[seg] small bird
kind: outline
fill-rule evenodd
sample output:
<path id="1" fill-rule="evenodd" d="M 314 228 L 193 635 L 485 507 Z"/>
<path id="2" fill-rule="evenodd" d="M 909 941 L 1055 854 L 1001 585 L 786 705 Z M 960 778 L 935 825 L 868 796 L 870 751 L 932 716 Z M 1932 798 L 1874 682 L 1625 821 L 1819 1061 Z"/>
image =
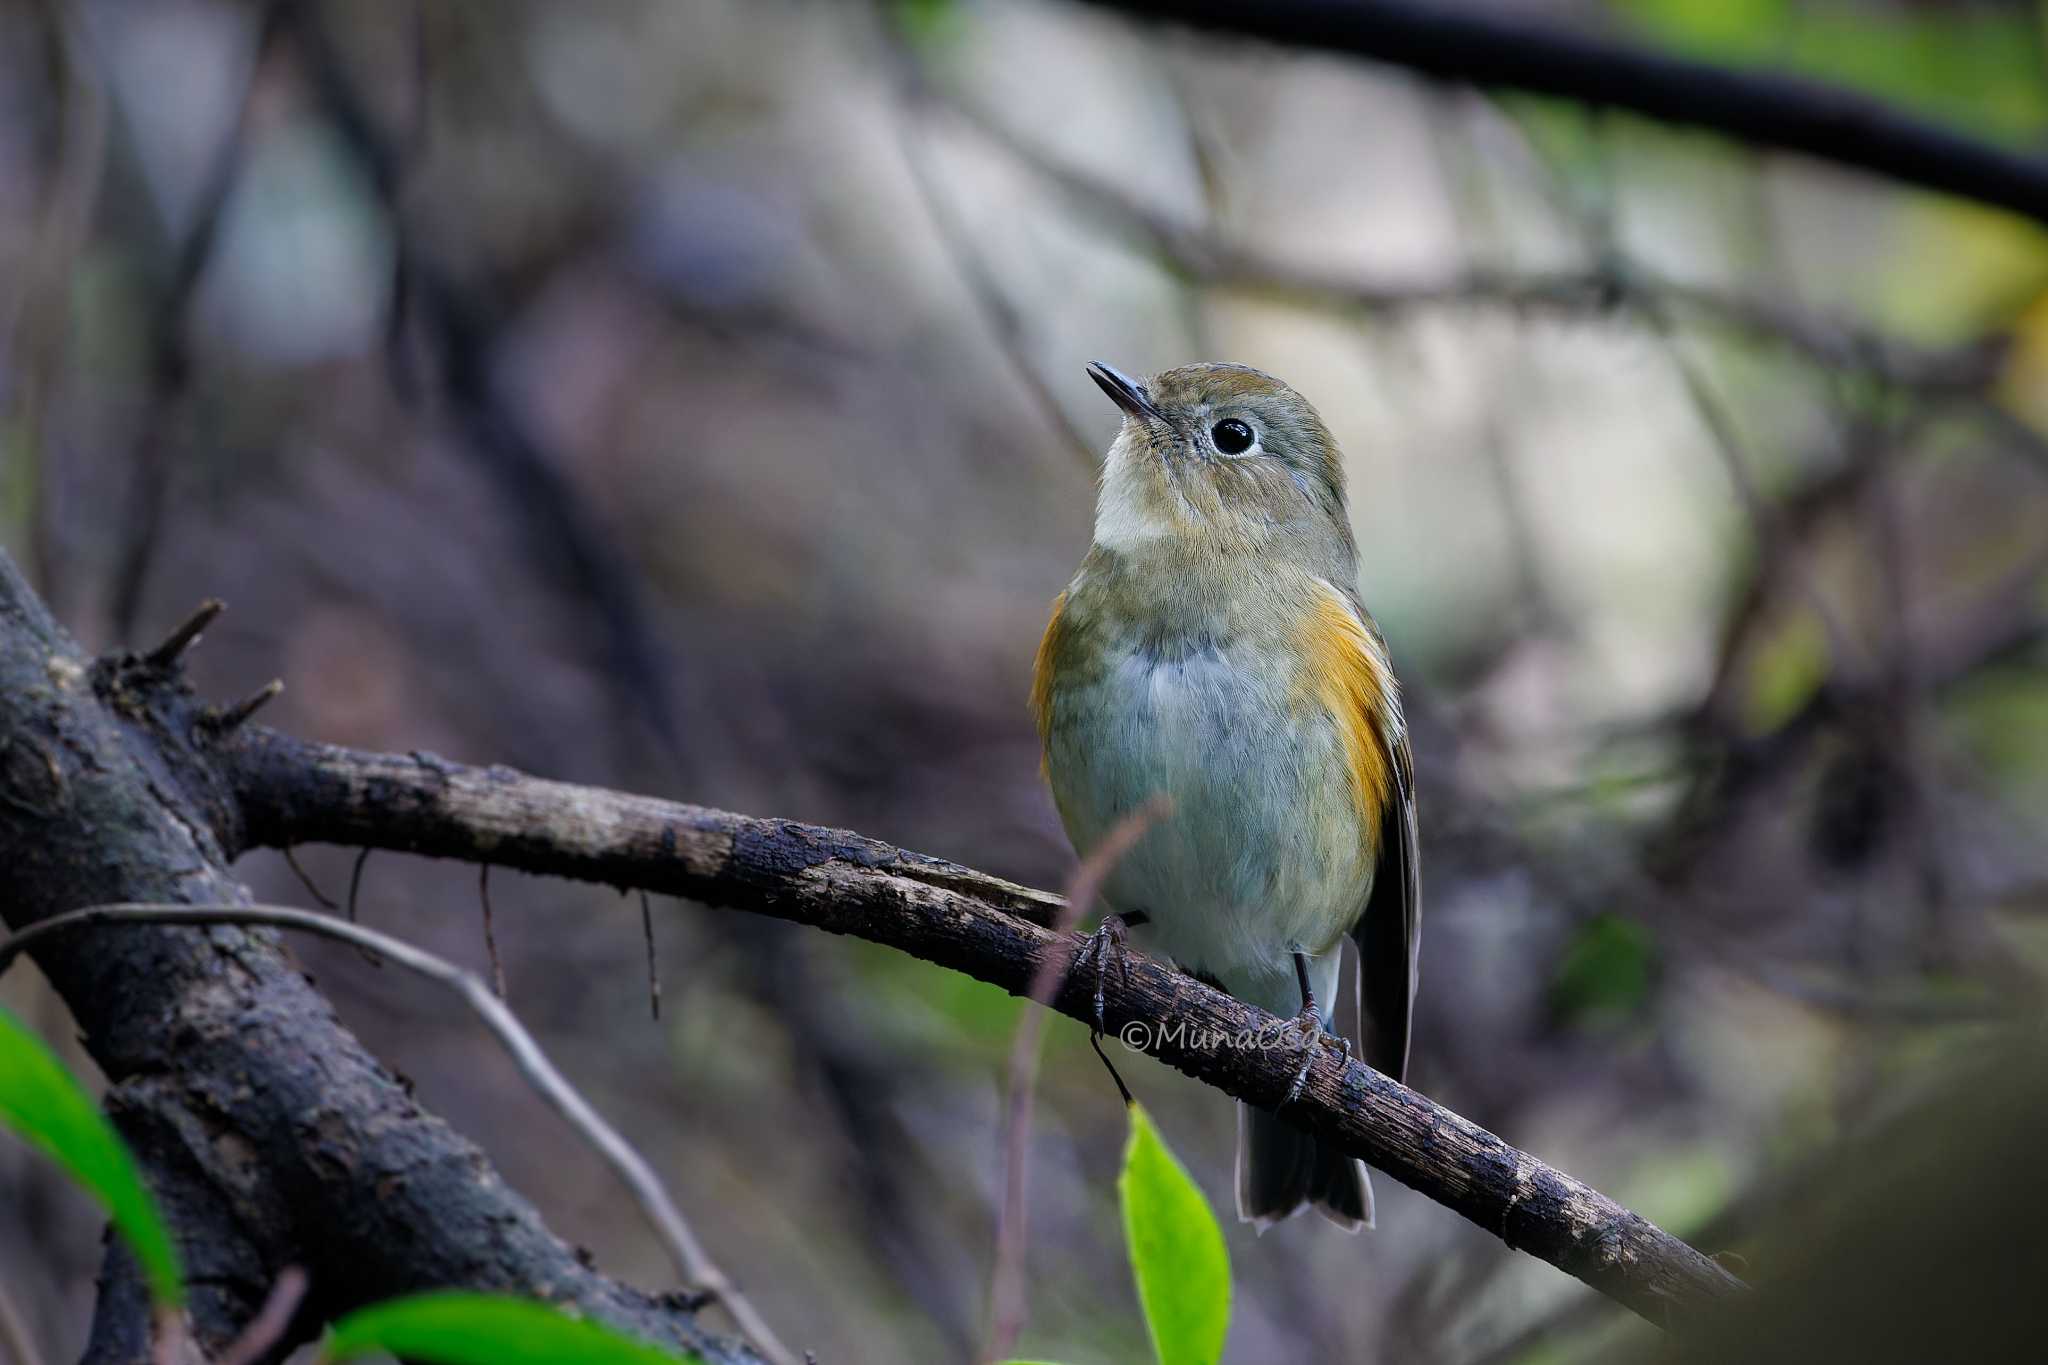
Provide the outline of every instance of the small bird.
<path id="1" fill-rule="evenodd" d="M 1305 398 L 1272 376 L 1239 364 L 1191 364 L 1140 382 L 1098 362 L 1088 372 L 1124 415 L 1102 473 L 1092 546 L 1054 610 L 1036 658 L 1032 698 L 1049 783 L 1068 835 L 1082 857 L 1157 795 L 1170 801 L 1170 816 L 1148 829 L 1109 871 L 1100 896 L 1111 912 L 1087 946 L 1099 974 L 1131 930 L 1182 968 L 1247 1002 L 1302 1021 L 1306 1054 L 1289 1100 L 1300 1092 L 1318 1041 L 1335 1032 L 1332 1016 L 1347 932 L 1359 950 L 1358 994 L 1364 1059 L 1397 1080 L 1405 1074 L 1417 973 L 1419 892 L 1412 760 L 1395 677 L 1382 636 L 1359 599 L 1341 456 L 1329 430 Z M 1260 1230 L 1310 1204 L 1348 1231 L 1373 1224 L 1374 1204 L 1364 1164 L 1327 1148 L 1268 1111 L 1238 1104 L 1237 1214 Z"/>

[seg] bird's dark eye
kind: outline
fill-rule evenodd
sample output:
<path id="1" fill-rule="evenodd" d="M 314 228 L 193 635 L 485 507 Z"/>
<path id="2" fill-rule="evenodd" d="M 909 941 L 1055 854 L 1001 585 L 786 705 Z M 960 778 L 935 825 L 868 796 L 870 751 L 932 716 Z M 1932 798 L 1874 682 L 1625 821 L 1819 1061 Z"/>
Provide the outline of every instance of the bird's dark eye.
<path id="1" fill-rule="evenodd" d="M 1216 447 L 1222 454 L 1235 455 L 1249 449 L 1255 440 L 1253 430 L 1244 422 L 1236 419 L 1226 419 L 1216 424 L 1212 429 L 1211 436 Z"/>

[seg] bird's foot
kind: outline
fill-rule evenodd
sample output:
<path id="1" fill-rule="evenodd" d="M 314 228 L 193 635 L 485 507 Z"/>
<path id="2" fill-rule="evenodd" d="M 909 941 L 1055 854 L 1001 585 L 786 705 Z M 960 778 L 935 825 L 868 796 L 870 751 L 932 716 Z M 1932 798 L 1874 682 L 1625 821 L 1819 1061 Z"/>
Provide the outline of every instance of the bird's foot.
<path id="1" fill-rule="evenodd" d="M 1319 1048 L 1327 1041 L 1337 1046 L 1347 1062 L 1352 1051 L 1349 1038 L 1325 1030 L 1322 1015 L 1308 980 L 1306 955 L 1298 951 L 1294 955 L 1298 983 L 1303 1000 L 1302 1008 L 1290 1025 L 1303 1039 L 1303 1059 L 1280 1106 L 1284 1108 L 1294 1103 L 1302 1094 Z"/>
<path id="2" fill-rule="evenodd" d="M 1290 1028 L 1299 1032 L 1303 1038 L 1303 1058 L 1281 1106 L 1283 1108 L 1299 1099 L 1304 1090 L 1319 1048 L 1326 1043 L 1336 1046 L 1347 1062 L 1351 1053 L 1351 1041 L 1339 1034 L 1333 1034 L 1324 1029 L 1320 1012 L 1312 1002 L 1291 1023 Z"/>
<path id="3" fill-rule="evenodd" d="M 1105 915 L 1094 932 L 1086 936 L 1073 962 L 1073 970 L 1080 970 L 1092 964 L 1095 975 L 1093 996 L 1094 1034 L 1099 1037 L 1105 1032 L 1105 981 L 1112 964 L 1127 984 L 1131 978 L 1131 967 L 1125 949 L 1129 929 L 1145 922 L 1147 917 L 1141 910 L 1125 914 Z"/>

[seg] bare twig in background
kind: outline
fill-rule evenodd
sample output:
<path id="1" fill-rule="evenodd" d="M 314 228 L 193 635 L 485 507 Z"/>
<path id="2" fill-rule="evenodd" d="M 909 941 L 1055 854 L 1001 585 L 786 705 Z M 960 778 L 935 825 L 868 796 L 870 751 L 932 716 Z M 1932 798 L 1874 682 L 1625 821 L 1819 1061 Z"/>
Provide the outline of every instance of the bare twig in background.
<path id="1" fill-rule="evenodd" d="M 652 1019 L 660 1021 L 662 992 L 655 942 L 654 924 L 649 896 L 646 891 L 640 890 L 639 896 L 644 940 L 645 944 L 650 1011 Z"/>
<path id="2" fill-rule="evenodd" d="M 844 831 L 736 815 L 633 795 L 450 764 L 308 744 L 267 730 L 243 736 L 225 755 L 250 845 L 316 841 L 376 845 L 654 891 L 761 913 L 885 944 L 1019 993 L 1029 989 L 1048 953 L 1072 950 L 1046 928 L 1062 912 L 1059 898 Z M 1693 1249 L 1584 1184 L 1366 1066 L 1326 1051 L 1317 1055 L 1290 1120 L 1662 1325 L 1707 1308 L 1741 1283 Z M 1110 1029 L 1141 1023 L 1148 1053 L 1237 1098 L 1270 1107 L 1289 1091 L 1297 1063 L 1270 1049 L 1218 1047 L 1208 1040 L 1270 1036 L 1285 1023 L 1180 973 L 1131 955 L 1131 973 L 1108 973 L 1102 983 Z M 1053 998 L 1061 1013 L 1094 1020 L 1094 990 L 1068 979 Z"/>
<path id="3" fill-rule="evenodd" d="M 1008 297 L 964 224 L 946 187 L 940 184 L 934 168 L 926 115 L 932 103 L 917 63 L 890 16 L 880 20 L 898 75 L 899 95 L 890 114 L 898 148 L 929 221 L 1015 378 L 1020 381 L 1042 417 L 1091 473 L 1099 462 L 1099 452 L 1068 414 L 1027 349 L 1023 315 Z"/>
<path id="4" fill-rule="evenodd" d="M 1901 790 L 1894 799 L 1904 808 L 1899 821 L 1917 877 L 1922 911 L 1920 966 L 1928 972 L 1952 967 L 1955 949 L 1941 804 L 1932 797 L 1938 785 L 1937 760 L 1941 743 L 1930 721 L 1935 714 L 1921 655 L 1919 550 L 1900 479 L 1874 480 L 1864 493 L 1888 616 L 1885 634 L 1889 648 L 1885 666 L 1892 695 L 1889 710 L 1894 722 L 1890 736 L 1867 735 L 1873 750 L 1889 750 Z M 1904 432 L 1882 429 L 1867 434 L 1866 439 L 1885 446 L 1902 441 Z"/>
<path id="5" fill-rule="evenodd" d="M 349 923 L 359 923 L 358 900 L 364 868 L 373 849 L 365 847 L 359 850 L 351 868 L 345 913 Z M 372 968 L 381 968 L 384 960 L 372 950 L 358 948 L 358 952 L 363 961 Z"/>
<path id="6" fill-rule="evenodd" d="M 1029 1240 L 1028 1213 L 1029 1155 L 1033 1104 L 1045 1010 L 1027 1008 L 1020 1018 L 1010 1051 L 1003 1123 L 1004 1193 L 999 1208 L 995 1253 L 989 1291 L 990 1334 L 981 1358 L 986 1361 L 1004 1360 L 1012 1351 L 1026 1319 L 1025 1256 Z M 1089 913 L 1105 879 L 1139 838 L 1171 809 L 1164 796 L 1153 798 L 1119 822 L 1079 866 L 1067 885 L 1066 902 L 1051 927 L 1060 939 L 1044 957 L 1025 996 L 1027 1004 L 1048 1005 L 1062 976 L 1072 965 L 1076 945 L 1066 932 Z M 1102 960 L 1097 970 L 1108 971 L 1108 961 Z"/>
<path id="7" fill-rule="evenodd" d="M 359 922 L 358 905 L 358 896 L 365 864 L 373 850 L 367 847 L 359 850 L 351 871 L 346 908 L 346 916 L 350 923 Z"/>
<path id="8" fill-rule="evenodd" d="M 288 866 L 308 893 L 322 909 L 330 913 L 338 911 L 342 908 L 321 891 L 299 862 L 293 849 L 282 850 L 283 856 Z"/>
<path id="9" fill-rule="evenodd" d="M 163 505 L 169 489 L 176 426 L 190 375 L 190 358 L 184 335 L 187 315 L 213 251 L 229 199 L 239 181 L 248 146 L 254 103 L 266 62 L 278 38 L 287 0 L 266 0 L 234 119 L 214 156 L 196 200 L 189 228 L 177 246 L 151 311 L 149 333 L 151 360 L 150 393 L 133 452 L 134 471 L 122 517 L 121 549 L 110 590 L 108 609 L 112 639 L 132 639 L 161 529 Z"/>
<path id="10" fill-rule="evenodd" d="M 50 177 L 25 267 L 17 271 L 20 289 L 13 315 L 0 322 L 0 373 L 9 376 L 3 391 L 33 473 L 28 524 L 31 562 L 43 592 L 60 601 L 62 548 L 56 543 L 56 508 L 62 463 L 46 446 L 49 398 L 69 333 L 75 265 L 88 242 L 107 158 L 110 101 L 104 78 L 90 52 L 79 6 L 69 0 L 47 0 L 42 6 L 53 65 L 61 71 L 61 126 L 54 173 Z"/>
<path id="11" fill-rule="evenodd" d="M 1574 31 L 1513 12 L 1481 7 L 1422 4 L 1409 0 L 1271 0 L 1252 7 L 1225 0 L 1095 0 L 1101 7 L 1298 46 L 1392 63 L 1441 80 L 1555 96 L 1592 106 L 1624 109 L 1659 120 L 1701 127 L 1765 148 L 1797 152 L 2008 209 L 2048 224 L 2048 163 L 1911 115 L 1867 96 L 1788 75 L 1713 65 Z"/>
<path id="12" fill-rule="evenodd" d="M 392 232 L 392 267 L 390 297 L 384 340 L 385 369 L 399 403 L 409 407 L 418 403 L 422 387 L 410 343 L 413 302 L 412 234 L 401 230 Z M 405 128 L 395 139 L 392 149 L 395 164 L 418 165 L 427 157 L 432 129 L 432 57 L 427 16 L 427 0 L 414 0 L 409 15 L 412 58 L 409 74 L 411 88 Z M 398 206 L 394 197 L 386 199 L 395 220 Z"/>
<path id="13" fill-rule="evenodd" d="M 1869 451 L 1848 450 L 1849 458 L 1799 481 L 1776 497 L 1773 516 L 1780 530 L 1776 536 L 1759 542 L 1760 558 L 1721 623 L 1713 654 L 1713 670 L 1703 695 L 1691 714 L 1675 722 L 1681 732 L 1699 734 L 1728 711 L 1741 676 L 1742 653 L 1757 625 L 1778 602 L 1791 569 L 1787 557 L 1801 552 L 1833 514 L 1855 505 L 1873 485 L 1889 477 L 1900 462 L 1901 447 L 1888 445 Z"/>
<path id="14" fill-rule="evenodd" d="M 905 1298 L 943 1338 L 945 1358 L 967 1359 L 977 1351 L 982 1331 L 981 1278 L 961 1265 L 954 1232 L 932 1216 L 930 1192 L 947 1177 L 945 1166 L 912 1116 L 919 1089 L 915 1069 L 902 1067 L 900 1054 L 858 1024 L 860 1010 L 843 999 L 838 974 L 819 970 L 808 954 L 789 942 L 788 925 L 744 915 L 718 931 L 737 953 L 746 990 L 771 1005 L 796 1054 L 798 1085 L 808 1112 L 817 1114 L 821 1150 L 834 1165 L 833 1179 L 848 1190 L 869 1248 Z"/>
<path id="15" fill-rule="evenodd" d="M 1779 513 L 1757 487 L 1737 424 L 1685 347 L 1664 309 L 1651 300 L 1639 303 L 1640 312 L 1649 320 L 1706 431 L 1759 544 L 1772 559 L 1781 555 L 1789 573 L 1819 620 L 1829 642 L 1831 669 L 1850 669 L 1866 662 L 1798 549 L 1789 546 Z"/>
<path id="16" fill-rule="evenodd" d="M 258 1365 L 283 1339 L 309 1286 L 309 1280 L 304 1271 L 296 1266 L 287 1266 L 278 1276 L 270 1295 L 259 1312 L 228 1351 L 219 1356 L 213 1365 Z"/>
<path id="17" fill-rule="evenodd" d="M 454 990 L 498 1040 L 530 1085 L 585 1139 L 627 1187 L 687 1285 L 721 1302 L 753 1344 L 778 1365 L 793 1365 L 796 1359 L 704 1250 L 653 1168 L 608 1124 L 555 1067 L 514 1014 L 479 976 L 405 941 L 322 913 L 284 906 L 118 903 L 81 908 L 45 918 L 0 942 L 0 974 L 29 947 L 58 934 L 107 924 L 255 925 L 303 931 L 374 950 L 386 959 Z"/>
<path id="18" fill-rule="evenodd" d="M 0 1348 L 4 1348 L 12 1365 L 43 1365 L 43 1358 L 37 1349 L 30 1329 L 4 1282 L 0 1282 Z"/>
<path id="19" fill-rule="evenodd" d="M 494 929 L 494 916 L 489 890 L 490 865 L 486 863 L 479 870 L 478 892 L 481 908 L 483 932 L 491 976 L 491 983 L 494 994 L 501 1000 L 506 998 L 506 983 Z"/>
<path id="20" fill-rule="evenodd" d="M 1227 206 L 1226 160 L 1224 150 L 1205 120 L 1196 66 L 1184 58 L 1168 59 L 1164 75 L 1178 110 L 1189 153 L 1202 187 L 1203 224 L 1212 228 L 1224 217 Z M 1183 280 L 1177 294 L 1177 304 L 1192 357 L 1214 357 L 1222 354 L 1210 318 L 1209 299 L 1197 282 Z"/>
<path id="21" fill-rule="evenodd" d="M 1697 858 L 1710 846 L 1702 836 L 1715 824 L 1726 820 L 1741 796 L 1787 770 L 1833 727 L 1854 722 L 1882 700 L 1883 679 L 1824 681 L 1797 710 L 1761 736 L 1723 735 L 1717 741 L 1720 763 L 1703 769 L 1651 844 L 1651 860 L 1665 882 L 1685 879 Z M 2042 572 L 2048 572 L 2048 554 L 2014 571 L 2003 586 L 1985 594 L 1981 605 L 1929 634 L 1916 645 L 1930 696 L 1937 698 L 1961 688 L 1985 669 L 2023 662 L 2048 638 L 2048 618 L 2033 605 Z M 1710 717 L 1691 709 L 1680 720 L 1682 729 L 1704 729 Z"/>
<path id="22" fill-rule="evenodd" d="M 1560 634 L 1568 629 L 1571 615 L 1562 608 L 1543 561 L 1538 529 L 1510 449 L 1517 396 L 1514 386 L 1520 367 L 1499 356 L 1491 338 L 1474 337 L 1475 363 L 1485 366 L 1488 391 L 1498 395 L 1482 414 L 1482 429 L 1474 443 L 1494 488 L 1505 530 L 1523 628 L 1535 634 Z M 1469 129 L 1456 120 L 1465 103 L 1442 95 L 1437 102 L 1451 117 L 1425 121 L 1437 167 L 1453 210 L 1462 261 L 1478 260 L 1485 236 L 1497 231 L 1499 218 L 1480 167 Z"/>
<path id="23" fill-rule="evenodd" d="M 1049 157 L 965 96 L 946 94 L 945 106 L 1049 182 L 1082 212 L 1110 222 L 1142 243 L 1166 268 L 1195 283 L 1272 298 L 1317 311 L 1388 313 L 1457 306 L 1487 306 L 1520 312 L 1594 318 L 1615 316 L 1619 303 L 1650 294 L 1681 313 L 1782 346 L 1820 365 L 1852 373 L 1867 373 L 1891 385 L 1933 397 L 1976 400 L 1996 375 L 2002 341 L 1931 351 L 1818 313 L 1810 314 L 1765 297 L 1742 295 L 1669 280 L 1613 257 L 1577 270 L 1528 272 L 1476 269 L 1440 280 L 1379 280 L 1273 259 L 1256 247 L 1176 219 L 1129 194 L 1124 188 Z"/>
<path id="24" fill-rule="evenodd" d="M 287 14 L 320 107 L 366 170 L 396 239 L 408 304 L 432 348 L 443 388 L 460 430 L 459 448 L 476 462 L 519 515 L 536 557 L 586 602 L 605 639 L 607 672 L 677 765 L 688 756 L 671 694 L 673 661 L 653 628 L 639 587 L 626 563 L 598 524 L 585 498 L 524 415 L 500 395 L 493 371 L 498 329 L 498 290 L 474 290 L 432 250 L 404 213 L 403 194 L 407 152 L 384 133 L 314 5 L 293 5 Z M 422 137 L 423 118 L 413 132 Z"/>

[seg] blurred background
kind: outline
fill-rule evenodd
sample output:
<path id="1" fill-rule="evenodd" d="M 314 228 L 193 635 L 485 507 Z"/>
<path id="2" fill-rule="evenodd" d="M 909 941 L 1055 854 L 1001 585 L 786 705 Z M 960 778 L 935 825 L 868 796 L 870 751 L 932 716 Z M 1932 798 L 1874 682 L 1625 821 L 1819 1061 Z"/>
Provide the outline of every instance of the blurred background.
<path id="1" fill-rule="evenodd" d="M 851 828 L 1043 887 L 1071 873 L 1023 698 L 1039 630 L 1090 538 L 1094 467 L 1118 420 L 1081 368 L 1237 360 L 1280 374 L 1318 405 L 1346 449 L 1364 586 L 1406 682 L 1421 780 L 1425 931 L 1413 1085 L 1704 1247 L 1768 1260 L 1768 1219 L 2034 1007 L 2048 963 L 2048 234 L 2020 218 L 1627 116 L 1426 84 L 1392 68 L 1183 33 L 1052 0 L 259 3 L 0 0 L 0 541 L 88 648 L 149 644 L 211 594 L 231 604 L 192 661 L 196 685 L 223 699 L 286 679 L 265 720 L 308 738 L 478 762 Z M 1000 1089 L 1020 1006 L 989 987 L 877 948 L 739 914 L 656 903 L 663 1012 L 651 1020 L 637 901 L 501 872 L 490 885 L 512 1003 L 565 1069 L 660 1167 L 708 1245 L 788 1341 L 829 1361 L 967 1359 L 982 1338 L 1000 1165 Z M 1628 1357 L 1650 1334 L 1620 1308 L 1384 1179 L 1377 1234 L 1227 1228 L 1237 1285 L 1230 1360 L 1541 1362 Z M 2016 0 L 1522 0 L 1515 15 L 1733 64 L 1801 70 L 2018 149 L 2048 143 L 2048 11 Z M 341 949 L 294 945 L 348 1022 L 607 1271 L 658 1288 L 671 1272 L 612 1178 L 540 1104 L 458 1002 Z M 1032 1158 L 1027 1353 L 1088 1364 L 1146 1357 L 1113 1194 L 1125 1118 L 1077 1024 L 1050 1024 Z M 89 1319 L 101 1221 L 50 1166 L 0 1143 L 0 1267 L 53 1360 L 76 1356 Z M 365 922 L 481 967 L 476 869 L 377 854 L 360 869 Z M 1143 1058 L 1123 1070 L 1220 1210 L 1230 1210 L 1231 1104 Z M 68 1017 L 24 966 L 0 996 L 64 1040 Z M 282 859 L 242 864 L 261 898 L 312 903 Z M 354 850 L 300 853 L 325 896 L 345 896 Z"/>

